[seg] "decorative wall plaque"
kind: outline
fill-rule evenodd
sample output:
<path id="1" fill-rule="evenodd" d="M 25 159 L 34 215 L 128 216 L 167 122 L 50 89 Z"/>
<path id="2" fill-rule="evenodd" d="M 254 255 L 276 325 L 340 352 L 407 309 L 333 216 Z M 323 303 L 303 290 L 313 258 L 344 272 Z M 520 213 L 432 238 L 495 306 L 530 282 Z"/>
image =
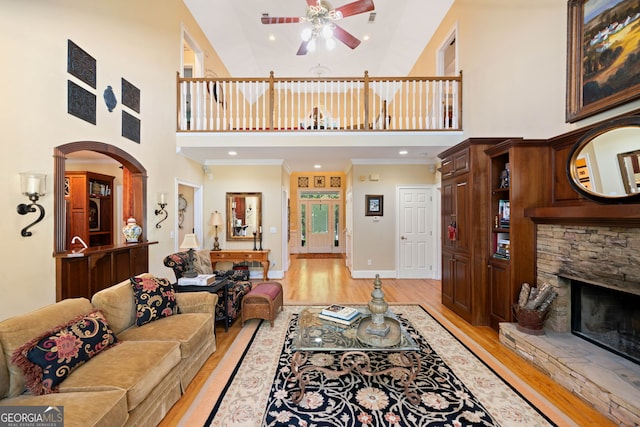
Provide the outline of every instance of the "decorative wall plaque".
<path id="1" fill-rule="evenodd" d="M 68 80 L 68 113 L 73 115 L 95 125 L 96 123 L 96 96 L 73 82 Z"/>
<path id="2" fill-rule="evenodd" d="M 309 178 L 307 177 L 298 177 L 298 187 L 301 188 L 308 188 L 309 186 Z"/>
<path id="3" fill-rule="evenodd" d="M 67 71 L 71 74 L 95 89 L 96 85 L 97 72 L 96 67 L 96 60 L 86 52 L 70 40 L 68 40 L 68 58 Z"/>
<path id="4" fill-rule="evenodd" d="M 135 86 L 123 78 L 121 79 L 122 85 L 122 104 L 130 108 L 135 112 L 140 113 L 140 90 Z"/>
<path id="5" fill-rule="evenodd" d="M 330 187 L 335 188 L 340 188 L 341 186 L 341 177 L 330 177 Z"/>
<path id="6" fill-rule="evenodd" d="M 115 107 L 117 104 L 117 100 L 115 94 L 113 93 L 112 86 L 108 85 L 106 89 L 104 91 L 103 96 L 104 100 L 109 112 L 112 112 Z"/>
<path id="7" fill-rule="evenodd" d="M 325 177 L 323 176 L 318 176 L 314 177 L 314 187 L 325 187 Z"/>
<path id="8" fill-rule="evenodd" d="M 140 120 L 125 111 L 122 111 L 122 136 L 131 140 L 137 143 L 140 143 Z"/>

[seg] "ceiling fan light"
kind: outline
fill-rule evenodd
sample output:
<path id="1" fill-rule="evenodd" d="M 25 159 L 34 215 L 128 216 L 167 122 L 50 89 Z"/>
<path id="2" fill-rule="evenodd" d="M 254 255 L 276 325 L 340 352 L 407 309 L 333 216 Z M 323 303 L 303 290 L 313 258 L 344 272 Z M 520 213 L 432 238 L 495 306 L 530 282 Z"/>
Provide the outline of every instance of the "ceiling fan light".
<path id="1" fill-rule="evenodd" d="M 322 34 L 325 39 L 329 39 L 333 37 L 333 30 L 330 25 L 325 25 L 322 29 Z"/>
<path id="2" fill-rule="evenodd" d="M 310 40 L 307 45 L 307 50 L 311 52 L 315 51 L 316 45 L 316 39 L 314 38 Z"/>
<path id="3" fill-rule="evenodd" d="M 309 28 L 304 28 L 301 33 L 301 37 L 303 41 L 308 42 L 311 38 L 312 34 L 312 30 Z"/>
<path id="4" fill-rule="evenodd" d="M 332 50 L 335 48 L 336 44 L 335 40 L 332 38 L 327 38 L 326 41 L 326 46 L 327 50 Z"/>

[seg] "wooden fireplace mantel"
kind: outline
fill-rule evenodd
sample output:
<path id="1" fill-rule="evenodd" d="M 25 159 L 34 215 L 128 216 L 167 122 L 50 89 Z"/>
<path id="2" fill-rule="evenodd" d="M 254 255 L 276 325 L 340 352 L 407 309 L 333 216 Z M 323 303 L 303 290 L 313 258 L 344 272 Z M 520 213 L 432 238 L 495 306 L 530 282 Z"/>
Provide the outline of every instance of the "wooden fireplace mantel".
<path id="1" fill-rule="evenodd" d="M 599 205 L 595 205 L 549 207 L 529 208 L 525 210 L 525 216 L 531 218 L 535 223 L 544 224 L 561 224 L 578 225 L 601 226 L 615 226 L 640 227 L 640 204 L 623 205 L 625 204 Z"/>

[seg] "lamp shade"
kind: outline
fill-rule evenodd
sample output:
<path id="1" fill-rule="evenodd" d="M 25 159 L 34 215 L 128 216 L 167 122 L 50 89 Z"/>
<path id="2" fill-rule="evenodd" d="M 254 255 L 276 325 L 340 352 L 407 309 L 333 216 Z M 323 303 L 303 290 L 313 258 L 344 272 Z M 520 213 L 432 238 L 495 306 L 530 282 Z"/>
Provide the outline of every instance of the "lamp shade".
<path id="1" fill-rule="evenodd" d="M 195 249 L 199 248 L 199 243 L 196 234 L 186 234 L 180 246 L 180 249 Z"/>
<path id="2" fill-rule="evenodd" d="M 222 214 L 217 211 L 213 213 L 212 212 L 210 220 L 209 225 L 214 226 L 219 226 L 223 225 L 223 221 Z"/>

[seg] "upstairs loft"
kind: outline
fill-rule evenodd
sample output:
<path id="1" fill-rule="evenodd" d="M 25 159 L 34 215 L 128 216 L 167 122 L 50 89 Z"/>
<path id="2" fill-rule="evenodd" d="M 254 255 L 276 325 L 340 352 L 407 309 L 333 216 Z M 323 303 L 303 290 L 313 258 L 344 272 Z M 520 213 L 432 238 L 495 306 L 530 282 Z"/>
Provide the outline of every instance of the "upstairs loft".
<path id="1" fill-rule="evenodd" d="M 205 162 L 213 148 L 248 146 L 262 148 L 277 145 L 283 147 L 322 147 L 419 146 L 448 147 L 460 142 L 462 131 L 462 75 L 447 77 L 370 77 L 366 71 L 362 77 L 344 78 L 277 78 L 272 71 L 268 78 L 184 78 L 177 76 L 177 147 L 184 155 Z"/>

